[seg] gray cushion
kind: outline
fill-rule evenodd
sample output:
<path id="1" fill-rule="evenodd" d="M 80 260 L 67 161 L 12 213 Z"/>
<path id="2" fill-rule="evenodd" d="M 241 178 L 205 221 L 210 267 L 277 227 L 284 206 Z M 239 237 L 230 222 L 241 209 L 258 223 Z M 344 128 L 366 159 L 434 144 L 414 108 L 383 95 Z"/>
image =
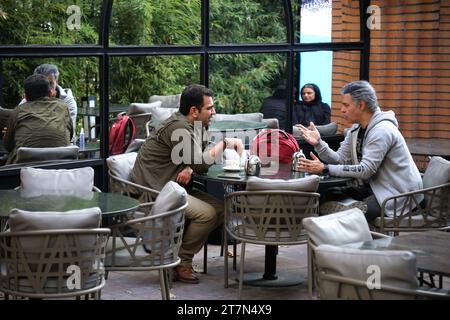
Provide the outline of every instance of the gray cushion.
<path id="1" fill-rule="evenodd" d="M 303 224 L 308 233 L 308 235 L 312 242 L 317 245 L 324 244 L 341 245 L 356 242 L 373 240 L 372 238 L 368 224 L 362 211 L 356 207 L 352 209 L 318 217 L 311 217 L 303 219 Z"/>
<path id="2" fill-rule="evenodd" d="M 158 101 L 161 101 L 161 107 L 164 108 L 174 108 L 178 109 L 179 107 L 180 102 L 181 94 L 177 94 L 175 95 L 152 95 L 149 100 L 150 103 Z"/>
<path id="3" fill-rule="evenodd" d="M 94 170 L 90 167 L 86 167 L 74 169 L 41 169 L 29 167 L 25 167 L 20 170 L 21 189 L 28 194 L 35 194 L 35 196 L 46 194 L 69 194 L 88 193 L 92 191 L 94 183 Z"/>
<path id="4" fill-rule="evenodd" d="M 380 251 L 338 247 L 329 245 L 320 245 L 315 252 L 316 263 L 320 270 L 326 270 L 326 273 L 342 276 L 366 282 L 373 273 L 373 271 L 368 273 L 368 266 L 376 266 L 379 271 L 381 285 L 383 285 L 415 290 L 419 287 L 416 278 L 416 259 L 414 253 L 407 251 L 388 250 Z M 336 283 L 325 281 L 320 284 L 320 298 L 333 299 L 337 298 L 338 287 Z M 405 297 L 401 295 L 389 293 L 378 290 L 373 290 L 374 299 L 400 299 Z M 357 298 L 353 289 L 345 285 L 340 288 L 343 299 L 355 299 Z M 369 299 L 365 292 L 368 290 L 361 290 L 362 299 Z"/>
<path id="5" fill-rule="evenodd" d="M 19 147 L 17 151 L 17 163 L 22 163 L 38 161 L 55 160 L 63 160 L 78 159 L 79 150 L 79 146 L 69 145 L 71 146 L 53 147 L 45 147 L 41 148 L 27 147 Z"/>
<path id="6" fill-rule="evenodd" d="M 247 182 L 246 191 L 272 191 L 279 190 L 312 192 L 316 192 L 319 185 L 319 177 L 316 175 L 312 175 L 307 177 L 303 178 L 287 180 L 277 179 L 269 179 L 254 177 L 250 177 Z M 264 203 L 266 200 L 264 195 L 252 195 L 248 197 L 249 204 L 254 205 L 260 203 Z M 302 206 L 308 203 L 309 198 L 298 198 L 298 197 L 294 199 L 294 203 L 299 206 Z"/>
<path id="7" fill-rule="evenodd" d="M 265 123 L 267 126 L 267 128 L 272 129 L 279 129 L 279 120 L 276 118 L 268 118 L 264 119 L 263 117 L 262 122 Z M 282 129 L 284 129 L 283 127 Z"/>
<path id="8" fill-rule="evenodd" d="M 157 107 L 153 107 L 151 108 L 152 118 L 152 126 L 155 128 L 161 122 L 165 120 L 171 116 L 174 113 L 178 111 L 178 108 L 167 108 Z"/>
<path id="9" fill-rule="evenodd" d="M 150 215 L 155 215 L 174 210 L 180 207 L 186 203 L 188 198 L 186 190 L 177 183 L 169 180 L 163 188 L 160 193 L 157 197 L 155 202 L 152 208 Z M 171 216 L 173 223 L 179 221 L 183 212 L 180 211 L 178 214 Z M 162 220 L 157 219 L 154 223 L 153 228 L 157 229 L 162 228 Z M 152 231 L 147 231 L 143 233 L 143 239 L 147 240 L 152 238 Z M 162 243 L 157 243 L 152 246 L 153 249 L 159 249 Z M 152 227 L 152 221 L 146 222 L 146 226 Z M 153 251 L 145 245 L 144 244 L 144 248 L 149 251 Z M 166 226 L 170 229 L 172 227 Z"/>
<path id="10" fill-rule="evenodd" d="M 137 152 L 131 152 L 108 157 L 106 161 L 109 169 L 113 175 L 128 181 L 132 168 L 133 169 L 137 156 Z"/>
<path id="11" fill-rule="evenodd" d="M 138 139 L 134 139 L 127 148 L 125 152 L 125 153 L 138 152 L 144 143 L 145 141 L 145 139 L 140 139 L 136 138 Z"/>
<path id="12" fill-rule="evenodd" d="M 332 122 L 331 123 L 324 125 L 317 125 L 316 127 L 319 132 L 321 135 L 322 136 L 332 135 L 336 134 L 337 128 L 338 127 L 336 123 Z"/>
<path id="13" fill-rule="evenodd" d="M 319 185 L 320 178 L 316 175 L 310 175 L 304 178 L 287 180 L 277 179 L 270 179 L 255 177 L 250 177 L 247 182 L 246 191 L 270 190 L 288 190 L 295 191 L 316 192 Z"/>
<path id="14" fill-rule="evenodd" d="M 146 113 L 147 113 L 151 112 L 151 108 L 156 107 L 161 107 L 161 101 L 154 101 L 156 102 L 148 103 L 131 103 L 128 108 L 128 114 L 131 115 Z"/>
<path id="15" fill-rule="evenodd" d="M 62 229 L 94 228 L 100 227 L 101 217 L 101 209 L 96 207 L 78 210 L 74 210 L 63 212 L 35 212 L 16 209 L 12 209 L 9 215 L 9 224 L 12 231 L 32 231 L 39 230 Z"/>
<path id="16" fill-rule="evenodd" d="M 427 188 L 435 186 L 446 183 L 450 181 L 450 161 L 446 160 L 438 156 L 436 156 L 431 158 L 423 177 L 423 188 Z"/>
<path id="17" fill-rule="evenodd" d="M 446 160 L 438 156 L 436 156 L 431 158 L 423 177 L 423 187 L 427 188 L 443 184 L 450 182 L 450 161 Z M 448 210 L 450 207 L 450 196 L 445 197 L 441 193 L 447 190 L 440 190 L 436 192 L 436 196 L 431 204 L 429 204 L 433 209 L 433 214 L 440 211 L 441 201 L 445 201 L 447 197 L 446 205 Z M 431 199 L 431 195 L 427 194 L 424 196 L 428 203 Z"/>
<path id="18" fill-rule="evenodd" d="M 262 122 L 263 117 L 263 113 L 244 113 L 240 114 L 217 114 L 213 116 L 212 121 L 245 121 Z"/>

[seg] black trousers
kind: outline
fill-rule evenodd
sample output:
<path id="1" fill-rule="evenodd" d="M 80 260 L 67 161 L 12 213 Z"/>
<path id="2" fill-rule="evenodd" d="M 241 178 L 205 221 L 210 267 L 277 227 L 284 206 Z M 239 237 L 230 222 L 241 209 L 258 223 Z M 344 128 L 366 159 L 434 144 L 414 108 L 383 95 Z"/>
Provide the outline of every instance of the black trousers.
<path id="1" fill-rule="evenodd" d="M 357 187 L 353 186 L 346 186 L 342 187 L 332 187 L 327 189 L 321 196 L 320 202 L 323 203 L 327 201 L 339 201 L 344 199 L 349 198 L 359 201 L 362 201 L 366 203 L 368 208 L 365 214 L 366 219 L 368 222 L 372 222 L 375 219 L 380 216 L 381 208 L 376 199 L 370 187 L 368 186 Z"/>

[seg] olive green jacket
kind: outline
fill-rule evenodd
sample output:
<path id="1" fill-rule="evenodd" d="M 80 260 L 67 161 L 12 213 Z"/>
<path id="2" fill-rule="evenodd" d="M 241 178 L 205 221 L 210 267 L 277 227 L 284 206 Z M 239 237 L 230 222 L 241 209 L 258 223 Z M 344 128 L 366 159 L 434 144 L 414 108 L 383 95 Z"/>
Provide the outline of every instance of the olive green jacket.
<path id="1" fill-rule="evenodd" d="M 4 139 L 5 149 L 9 151 L 8 159 L 6 164 L 16 163 L 17 149 L 20 147 L 57 147 L 69 145 L 72 137 L 73 130 L 73 126 L 67 106 L 61 99 L 45 97 L 28 102 L 16 107 L 9 118 L 7 129 Z"/>
<path id="2" fill-rule="evenodd" d="M 159 125 L 151 136 L 149 136 L 139 151 L 136 161 L 130 176 L 131 181 L 160 191 L 168 181 L 175 181 L 178 173 L 187 166 L 191 167 L 195 173 L 203 173 L 207 171 L 209 167 L 215 160 L 210 158 L 208 151 L 205 151 L 207 144 L 207 131 L 202 127 L 199 121 L 195 125 L 188 121 L 187 117 L 177 112 Z M 192 183 L 192 180 L 189 186 L 183 186 L 189 190 Z"/>

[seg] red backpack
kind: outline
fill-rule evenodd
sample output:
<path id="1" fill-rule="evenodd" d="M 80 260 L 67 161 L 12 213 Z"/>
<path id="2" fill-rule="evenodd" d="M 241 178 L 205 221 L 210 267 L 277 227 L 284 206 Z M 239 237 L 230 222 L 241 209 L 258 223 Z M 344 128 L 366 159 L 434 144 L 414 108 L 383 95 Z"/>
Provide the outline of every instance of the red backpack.
<path id="1" fill-rule="evenodd" d="M 267 165 L 271 161 L 278 161 L 281 163 L 291 163 L 292 154 L 300 150 L 299 146 L 295 138 L 290 134 L 282 130 L 276 129 L 264 129 L 252 140 L 250 148 L 251 154 L 257 154 L 263 165 Z"/>
<path id="2" fill-rule="evenodd" d="M 109 133 L 109 154 L 112 155 L 120 154 L 124 153 L 129 145 L 135 137 L 136 131 L 135 125 L 133 121 L 130 117 L 123 113 L 119 114 L 116 122 L 112 126 Z"/>

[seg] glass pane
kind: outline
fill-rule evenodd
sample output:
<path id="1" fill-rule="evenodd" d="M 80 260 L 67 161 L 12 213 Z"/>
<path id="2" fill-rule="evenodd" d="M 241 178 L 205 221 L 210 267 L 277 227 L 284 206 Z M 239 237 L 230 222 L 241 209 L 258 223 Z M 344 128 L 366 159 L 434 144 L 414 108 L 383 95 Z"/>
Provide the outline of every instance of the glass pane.
<path id="1" fill-rule="evenodd" d="M 293 8 L 296 37 L 296 42 L 306 43 L 329 42 L 341 42 L 360 41 L 360 15 L 359 0 L 303 0 L 300 9 L 296 1 L 293 2 Z"/>
<path id="2" fill-rule="evenodd" d="M 263 101 L 266 97 L 271 96 L 275 89 L 285 78 L 286 55 L 282 54 L 221 54 L 219 55 L 212 55 L 210 59 L 210 87 L 215 93 L 215 104 L 217 113 L 237 114 L 242 113 L 259 112 Z"/>
<path id="3" fill-rule="evenodd" d="M 201 43 L 201 16 L 200 18 L 201 7 L 200 0 L 179 1 L 165 0 L 115 0 L 113 4 L 110 28 L 110 43 L 113 45 L 197 45 Z"/>
<path id="4" fill-rule="evenodd" d="M 210 43 L 282 43 L 287 41 L 286 36 L 285 15 L 282 1 L 277 1 L 261 0 L 257 1 L 253 0 L 210 0 Z"/>
<path id="5" fill-rule="evenodd" d="M 12 110 L 20 103 L 25 103 L 24 97 L 23 80 L 33 73 L 36 67 L 42 64 L 52 64 L 56 66 L 59 72 L 59 76 L 57 80 L 57 96 L 64 101 L 67 105 L 76 129 L 71 143 L 79 144 L 79 137 L 80 129 L 84 127 L 85 139 L 86 137 L 85 150 L 80 150 L 79 158 L 93 157 L 98 158 L 100 155 L 100 130 L 98 117 L 100 112 L 99 101 L 99 88 L 98 77 L 99 63 L 98 58 L 81 57 L 77 58 L 25 58 L 17 59 L 11 58 L 2 60 L 3 85 L 1 99 L 0 103 L 4 108 Z M 25 145 L 29 147 L 46 147 L 43 145 Z M 2 144 L 0 147 L 0 153 L 5 151 Z M 95 109 L 87 110 L 87 107 L 95 107 Z"/>
<path id="6" fill-rule="evenodd" d="M 1 33 L 0 44 L 9 45 L 35 45 L 33 44 L 46 45 L 97 44 L 99 37 L 99 30 L 102 0 L 83 1 L 63 0 L 58 1 L 44 0 L 2 0 L 0 4 L 0 27 Z"/>
<path id="7" fill-rule="evenodd" d="M 129 103 L 148 103 L 151 96 L 174 96 L 172 97 L 160 97 L 163 99 L 170 99 L 174 102 L 170 106 L 164 103 L 163 107 L 178 107 L 178 101 L 174 95 L 180 94 L 187 84 L 200 83 L 200 56 L 181 56 L 152 56 L 130 57 L 112 57 L 110 68 L 110 86 L 109 90 L 110 104 L 109 108 L 110 114 L 110 127 L 116 120 L 117 113 L 121 111 L 128 111 Z M 137 113 L 133 119 L 136 126 L 136 137 L 142 139 L 146 138 L 146 124 L 150 119 L 149 115 L 146 119 L 146 116 L 137 114 L 148 113 L 148 105 L 140 105 L 134 113 L 130 108 L 130 114 Z M 154 114 L 151 119 L 156 121 L 165 119 L 160 119 Z M 161 117 L 169 112 L 169 110 L 161 110 L 162 114 Z"/>
<path id="8" fill-rule="evenodd" d="M 360 51 L 318 51 L 316 52 L 306 52 L 300 53 L 300 59 L 299 66 L 300 74 L 297 92 L 297 102 L 302 100 L 300 89 L 307 83 L 312 83 L 318 86 L 320 90 L 322 98 L 322 102 L 327 103 L 331 108 L 331 121 L 338 123 L 338 131 L 342 132 L 343 129 L 349 126 L 344 120 L 340 111 L 341 101 L 341 96 L 340 89 L 347 83 L 355 80 L 359 80 L 360 74 Z"/>

